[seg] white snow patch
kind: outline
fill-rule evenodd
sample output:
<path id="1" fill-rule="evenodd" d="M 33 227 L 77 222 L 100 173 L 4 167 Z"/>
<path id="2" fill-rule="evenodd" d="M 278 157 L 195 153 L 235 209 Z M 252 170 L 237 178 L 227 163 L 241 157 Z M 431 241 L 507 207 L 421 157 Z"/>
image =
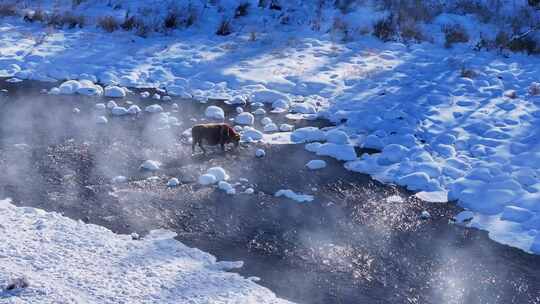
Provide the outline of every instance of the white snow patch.
<path id="1" fill-rule="evenodd" d="M 282 189 L 277 191 L 274 195 L 276 197 L 281 197 L 283 196 L 296 201 L 299 202 L 309 202 L 314 200 L 314 198 L 312 195 L 302 194 L 295 193 L 295 192 L 289 189 Z"/>

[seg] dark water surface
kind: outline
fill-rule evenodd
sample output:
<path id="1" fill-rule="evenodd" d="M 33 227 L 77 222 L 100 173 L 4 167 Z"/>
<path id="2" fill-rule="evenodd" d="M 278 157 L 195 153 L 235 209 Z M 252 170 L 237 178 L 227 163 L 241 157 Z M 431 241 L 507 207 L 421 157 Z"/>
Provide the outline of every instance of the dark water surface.
<path id="1" fill-rule="evenodd" d="M 165 228 L 176 231 L 180 241 L 216 255 L 220 260 L 245 260 L 241 275 L 260 277 L 260 284 L 271 289 L 281 297 L 303 303 L 540 303 L 540 257 L 490 241 L 485 232 L 463 228 L 448 222 L 460 210 L 452 204 L 431 204 L 420 201 L 402 188 L 378 183 L 367 176 L 346 171 L 338 161 L 327 158 L 328 168 L 313 172 L 305 169 L 305 163 L 317 157 L 303 149 L 303 145 L 273 145 L 251 144 L 235 152 L 221 153 L 215 149 L 206 156 L 191 156 L 191 147 L 181 143 L 179 134 L 196 122 L 200 122 L 206 106 L 175 99 L 181 110 L 170 113 L 179 119 L 182 125 L 163 129 L 157 114 L 109 118 L 109 124 L 97 125 L 94 118 L 100 113 L 94 109 L 95 102 L 106 102 L 110 99 L 75 96 L 49 96 L 39 91 L 49 85 L 31 82 L 12 84 L 0 81 L 0 89 L 7 88 L 9 92 L 0 92 L 0 195 L 13 198 L 17 205 L 37 207 L 106 227 L 118 233 L 144 233 L 152 229 Z M 211 166 L 223 166 L 231 177 L 231 182 L 241 182 L 237 190 L 253 187 L 256 193 L 231 195 L 196 183 L 198 176 Z M 315 195 L 312 203 L 300 203 L 272 196 L 280 188 Z M 121 105 L 130 100 L 141 107 L 158 102 L 169 112 L 173 103 L 139 99 L 136 93 L 116 102 Z M 146 158 L 163 162 L 162 170 L 152 173 L 139 171 L 139 166 Z M 178 177 L 182 184 L 175 188 L 165 187 L 169 177 Z M 128 177 L 127 183 L 113 185 L 110 180 L 119 174 Z M 257 147 L 264 147 L 268 155 L 260 159 L 253 157 Z M 426 221 L 419 218 L 423 210 L 428 210 L 432 217 Z M 324 126 L 325 122 L 317 121 L 310 124 Z M 72 113 L 75 106 L 82 111 L 78 114 Z M 233 108 L 228 108 L 227 115 L 232 116 Z M 277 116 L 270 116 L 276 121 L 284 121 Z M 401 197 L 402 202 L 388 197 Z"/>

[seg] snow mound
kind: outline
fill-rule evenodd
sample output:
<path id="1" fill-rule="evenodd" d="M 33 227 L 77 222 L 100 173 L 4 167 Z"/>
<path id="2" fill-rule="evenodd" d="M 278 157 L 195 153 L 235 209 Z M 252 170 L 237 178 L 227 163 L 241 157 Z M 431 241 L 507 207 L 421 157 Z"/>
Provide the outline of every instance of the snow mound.
<path id="1" fill-rule="evenodd" d="M 243 125 L 253 125 L 254 121 L 254 117 L 251 113 L 247 112 L 243 112 L 238 115 L 237 115 L 235 119 L 234 118 L 235 123 Z"/>
<path id="2" fill-rule="evenodd" d="M 354 146 L 348 144 L 344 144 L 324 143 L 319 146 L 316 150 L 316 154 L 320 156 L 329 156 L 342 161 L 352 161 L 357 159 L 356 152 Z"/>
<path id="3" fill-rule="evenodd" d="M 316 114 L 317 112 L 317 108 L 312 104 L 308 102 L 304 102 L 302 103 L 293 103 L 290 107 L 290 111 L 294 113 L 309 114 Z"/>
<path id="4" fill-rule="evenodd" d="M 327 132 L 326 135 L 326 141 L 330 143 L 339 144 L 348 144 L 349 142 L 349 138 L 347 134 L 340 130 L 334 129 L 332 130 Z"/>
<path id="5" fill-rule="evenodd" d="M 104 93 L 105 97 L 118 98 L 122 98 L 126 96 L 126 91 L 124 88 L 116 86 L 107 86 L 106 88 L 105 86 L 105 91 Z"/>
<path id="6" fill-rule="evenodd" d="M 266 114 L 266 112 L 263 108 L 259 108 L 257 109 L 252 113 L 255 115 L 261 116 Z"/>
<path id="7" fill-rule="evenodd" d="M 3 300 L 9 303 L 33 303 L 37 304 L 82 302 L 87 303 L 161 303 L 165 304 L 184 303 L 202 304 L 207 303 L 252 303 L 271 304 L 290 303 L 279 299 L 270 290 L 227 270 L 241 266 L 241 262 L 217 261 L 215 257 L 198 249 L 188 247 L 174 239 L 176 233 L 164 230 L 154 230 L 143 238 L 115 234 L 106 228 L 73 220 L 56 213 L 49 213 L 39 209 L 14 207 L 8 200 L 0 201 L 0 220 L 1 224 L 0 245 L 0 282 L 7 282 L 12 278 L 21 278 L 23 273 L 30 284 L 20 284 L 24 287 Z"/>
<path id="8" fill-rule="evenodd" d="M 289 189 L 282 189 L 277 191 L 274 195 L 276 197 L 286 197 L 290 199 L 294 200 L 298 202 L 309 202 L 314 200 L 314 198 L 312 195 L 300 194 L 296 193 L 293 191 Z"/>
<path id="9" fill-rule="evenodd" d="M 311 170 L 316 170 L 324 168 L 328 165 L 327 164 L 324 160 L 320 160 L 316 159 L 317 160 L 312 160 L 307 163 L 306 166 L 308 168 Z"/>
<path id="10" fill-rule="evenodd" d="M 261 124 L 264 126 L 268 124 L 272 123 L 272 119 L 268 117 L 265 117 L 261 119 Z"/>
<path id="11" fill-rule="evenodd" d="M 205 111 L 205 116 L 208 118 L 219 120 L 224 120 L 225 116 L 224 110 L 217 106 L 209 106 Z"/>

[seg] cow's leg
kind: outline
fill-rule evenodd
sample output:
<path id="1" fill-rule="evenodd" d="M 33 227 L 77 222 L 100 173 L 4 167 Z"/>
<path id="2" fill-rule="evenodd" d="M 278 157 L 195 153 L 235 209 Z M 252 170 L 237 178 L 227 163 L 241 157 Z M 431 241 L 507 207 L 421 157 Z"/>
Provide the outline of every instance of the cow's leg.
<path id="1" fill-rule="evenodd" d="M 196 153 L 195 152 L 195 148 L 197 144 L 197 141 L 193 140 L 192 145 L 192 154 Z"/>
<path id="2" fill-rule="evenodd" d="M 198 144 L 201 149 L 203 152 L 203 154 L 206 154 L 206 150 L 204 148 L 202 144 L 202 141 L 199 141 Z"/>

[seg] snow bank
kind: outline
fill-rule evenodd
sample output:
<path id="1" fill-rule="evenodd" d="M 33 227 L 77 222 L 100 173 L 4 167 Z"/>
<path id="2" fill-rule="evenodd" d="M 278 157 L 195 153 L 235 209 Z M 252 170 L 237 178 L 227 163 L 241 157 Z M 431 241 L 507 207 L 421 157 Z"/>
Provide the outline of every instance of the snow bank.
<path id="1" fill-rule="evenodd" d="M 291 140 L 296 143 L 301 143 L 317 141 L 323 141 L 326 139 L 325 132 L 315 127 L 306 127 L 302 128 L 299 128 L 292 132 L 291 136 Z"/>
<path id="2" fill-rule="evenodd" d="M 308 202 L 313 201 L 314 197 L 312 195 L 300 194 L 296 193 L 293 191 L 289 189 L 283 189 L 277 191 L 274 196 L 277 197 L 286 197 L 290 199 L 294 200 L 298 202 Z"/>
<path id="3" fill-rule="evenodd" d="M 55 213 L 48 213 L 42 210 L 25 207 L 17 208 L 4 199 L 0 204 L 0 257 L 0 286 L 11 280 L 23 276 L 28 280 L 28 287 L 2 298 L 3 303 L 69 303 L 73 302 L 96 303 L 202 303 L 290 303 L 276 297 L 270 290 L 227 270 L 241 266 L 242 262 L 218 262 L 214 256 L 196 249 L 188 247 L 174 239 L 175 233 L 163 230 L 155 230 L 142 239 L 134 240 L 128 235 L 117 235 L 102 227 L 72 220 Z"/>

